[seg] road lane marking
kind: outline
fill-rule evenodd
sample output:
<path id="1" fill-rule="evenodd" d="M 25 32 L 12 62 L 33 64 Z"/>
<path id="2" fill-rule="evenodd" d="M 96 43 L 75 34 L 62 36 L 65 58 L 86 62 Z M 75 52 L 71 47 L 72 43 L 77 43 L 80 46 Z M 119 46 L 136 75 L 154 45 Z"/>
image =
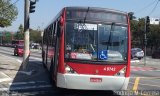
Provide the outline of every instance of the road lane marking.
<path id="1" fill-rule="evenodd" d="M 139 78 L 151 79 L 160 79 L 160 77 L 141 77 Z M 136 77 L 129 77 L 132 78 L 138 78 Z"/>
<path id="2" fill-rule="evenodd" d="M 16 59 L 19 63 L 22 63 L 22 60 Z"/>
<path id="3" fill-rule="evenodd" d="M 13 79 L 9 78 L 2 78 L 1 80 L 0 78 L 0 82 L 11 81 Z"/>
<path id="4" fill-rule="evenodd" d="M 155 87 L 159 87 L 160 89 L 160 86 L 159 85 L 155 85 L 145 84 L 139 83 L 139 85 L 151 86 Z"/>
<path id="5" fill-rule="evenodd" d="M 0 91 L 8 91 L 10 89 L 8 88 L 0 88 Z"/>
<path id="6" fill-rule="evenodd" d="M 148 67 L 138 66 L 131 66 L 131 71 L 160 71 L 160 69 L 158 68 L 149 67 L 148 65 Z"/>
<path id="7" fill-rule="evenodd" d="M 10 57 L 6 55 L 4 55 L 0 53 L 0 55 L 4 57 L 9 58 L 16 59 L 11 57 Z"/>
<path id="8" fill-rule="evenodd" d="M 1 77 L 0 82 L 9 81 L 14 80 L 6 74 L 2 72 L 0 72 L 0 74 L 4 76 L 5 77 L 7 78 L 2 78 Z"/>
<path id="9" fill-rule="evenodd" d="M 16 58 L 5 55 L 0 54 L 0 55 L 4 57 L 14 59 L 15 61 L 15 58 L 17 62 L 22 63 L 22 60 L 16 59 Z M 10 59 L 8 59 L 8 60 L 9 60 Z"/>
<path id="10" fill-rule="evenodd" d="M 42 61 L 42 58 L 32 57 L 29 58 L 32 59 Z"/>
<path id="11" fill-rule="evenodd" d="M 155 85 L 151 84 L 153 85 L 147 84 L 139 83 L 139 85 L 143 85 L 142 86 L 144 85 L 147 86 L 160 87 L 159 85 Z M 135 84 L 133 82 L 129 82 L 131 84 Z"/>
<path id="12" fill-rule="evenodd" d="M 51 85 L 42 85 L 38 86 L 30 86 L 16 87 L 4 88 L 0 88 L 0 91 L 9 91 L 7 90 L 13 91 L 24 90 L 28 89 L 32 89 L 45 88 L 51 88 L 53 86 Z"/>
<path id="13" fill-rule="evenodd" d="M 18 61 L 20 63 L 24 62 L 22 61 L 24 60 L 17 59 L 13 57 L 8 56 L 6 55 L 0 54 L 0 55 L 5 57 L 8 58 L 16 59 L 16 61 Z M 31 61 L 31 59 L 35 60 L 42 61 L 42 58 L 32 57 L 31 56 L 29 57 Z"/>
<path id="14" fill-rule="evenodd" d="M 42 61 L 42 59 L 40 58 L 33 57 L 29 57 L 29 61 L 33 61 L 31 60 L 35 61 L 34 60 Z M 22 61 L 24 60 L 15 59 L 20 63 L 24 62 Z"/>
<path id="15" fill-rule="evenodd" d="M 134 87 L 133 85 L 133 89 L 135 92 L 138 88 L 138 85 L 140 78 L 141 77 L 137 77 L 135 80 Z"/>
<path id="16" fill-rule="evenodd" d="M 10 77 L 6 74 L 2 72 L 0 72 L 0 74 L 1 74 L 6 77 L 11 79 L 11 77 Z"/>
<path id="17" fill-rule="evenodd" d="M 17 82 L 7 83 L 10 85 L 17 85 L 30 84 L 43 83 L 49 83 L 45 81 L 30 81 L 28 82 Z"/>

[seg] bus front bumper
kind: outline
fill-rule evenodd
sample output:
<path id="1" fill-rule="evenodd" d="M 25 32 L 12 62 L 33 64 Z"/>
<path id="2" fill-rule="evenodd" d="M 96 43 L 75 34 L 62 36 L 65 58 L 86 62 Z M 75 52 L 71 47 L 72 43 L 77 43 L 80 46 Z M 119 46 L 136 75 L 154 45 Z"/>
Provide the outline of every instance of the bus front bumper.
<path id="1" fill-rule="evenodd" d="M 57 76 L 57 87 L 71 89 L 89 90 L 126 90 L 128 85 L 129 79 L 129 77 L 125 78 L 127 77 L 110 76 L 93 75 L 76 74 L 64 74 L 58 73 Z"/>

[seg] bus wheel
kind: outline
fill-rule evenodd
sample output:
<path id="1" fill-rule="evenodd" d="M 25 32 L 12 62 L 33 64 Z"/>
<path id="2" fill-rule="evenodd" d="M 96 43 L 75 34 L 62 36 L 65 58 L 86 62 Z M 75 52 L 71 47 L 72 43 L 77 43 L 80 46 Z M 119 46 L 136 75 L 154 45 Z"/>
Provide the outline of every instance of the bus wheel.
<path id="1" fill-rule="evenodd" d="M 54 74 L 49 74 L 49 76 L 50 82 L 53 88 L 56 89 L 57 89 L 56 83 L 55 80 L 54 80 L 52 75 Z"/>
<path id="2" fill-rule="evenodd" d="M 54 88 L 55 86 L 56 88 L 56 84 L 54 79 L 52 78 L 54 78 L 53 73 L 53 59 L 52 57 L 51 64 L 49 72 L 49 77 L 50 81 Z"/>

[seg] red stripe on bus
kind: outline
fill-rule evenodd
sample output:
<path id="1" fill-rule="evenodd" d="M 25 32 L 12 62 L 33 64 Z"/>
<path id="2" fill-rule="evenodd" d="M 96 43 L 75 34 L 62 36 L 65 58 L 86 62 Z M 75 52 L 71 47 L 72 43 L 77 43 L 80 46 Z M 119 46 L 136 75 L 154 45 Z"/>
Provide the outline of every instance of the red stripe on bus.
<path id="1" fill-rule="evenodd" d="M 125 64 L 121 65 L 117 65 L 115 64 L 111 65 L 103 64 L 105 65 L 99 64 L 85 64 L 77 63 L 67 62 L 69 63 L 65 63 L 68 65 L 79 74 L 84 74 L 99 75 L 108 75 L 112 76 L 119 72 L 120 70 L 126 66 Z"/>

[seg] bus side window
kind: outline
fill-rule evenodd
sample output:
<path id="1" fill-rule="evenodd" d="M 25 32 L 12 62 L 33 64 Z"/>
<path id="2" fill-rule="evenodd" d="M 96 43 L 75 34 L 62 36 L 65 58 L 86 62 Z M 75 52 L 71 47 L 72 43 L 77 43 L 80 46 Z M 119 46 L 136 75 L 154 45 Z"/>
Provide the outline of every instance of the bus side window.
<path id="1" fill-rule="evenodd" d="M 51 46 L 54 46 L 54 24 L 53 22 L 51 29 L 52 30 L 51 37 L 52 37 L 51 40 Z"/>
<path id="2" fill-rule="evenodd" d="M 43 40 L 43 44 L 46 44 L 46 40 L 45 42 L 46 38 L 46 30 L 44 30 Z"/>
<path id="3" fill-rule="evenodd" d="M 60 37 L 62 32 L 61 29 L 60 21 L 58 21 L 57 26 L 57 36 Z"/>
<path id="4" fill-rule="evenodd" d="M 46 44 L 46 31 L 45 29 L 43 39 L 43 43 Z"/>
<path id="5" fill-rule="evenodd" d="M 52 41 L 54 48 L 56 45 L 55 46 L 56 42 L 57 30 L 57 22 L 54 22 L 53 27 L 54 27 L 53 30 L 54 28 L 53 33 L 53 41 L 52 39 L 53 43 Z"/>
<path id="6" fill-rule="evenodd" d="M 49 26 L 48 30 L 47 34 L 48 32 L 48 44 L 50 47 L 51 43 L 51 26 Z"/>

